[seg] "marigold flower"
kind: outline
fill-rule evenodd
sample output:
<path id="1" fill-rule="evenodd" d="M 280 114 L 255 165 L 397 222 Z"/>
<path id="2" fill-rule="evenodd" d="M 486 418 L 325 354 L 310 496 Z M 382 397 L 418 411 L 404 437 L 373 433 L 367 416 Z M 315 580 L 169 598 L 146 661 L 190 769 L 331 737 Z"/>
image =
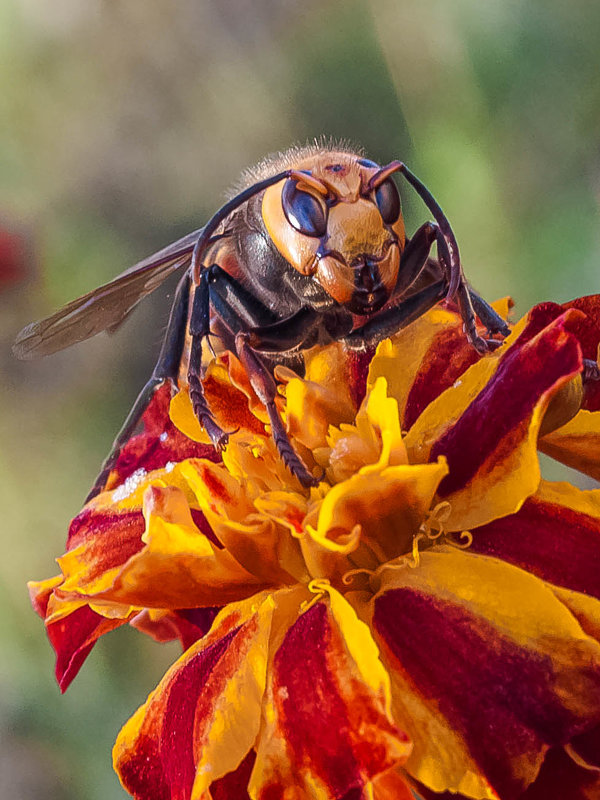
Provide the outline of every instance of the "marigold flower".
<path id="1" fill-rule="evenodd" d="M 209 365 L 205 392 L 221 426 L 237 429 L 219 461 L 194 416 L 185 385 L 171 401 L 167 386 L 158 391 L 144 418 L 145 430 L 127 444 L 103 491 L 73 520 L 59 576 L 30 586 L 57 655 L 57 680 L 64 691 L 100 635 L 126 622 L 162 641 L 180 637 L 185 652 L 118 735 L 113 761 L 124 787 L 139 800 L 214 800 L 393 799 L 458 797 L 517 800 L 600 797 L 600 492 L 541 480 L 537 448 L 597 479 L 600 473 L 600 383 L 584 380 L 583 359 L 596 359 L 600 337 L 600 295 L 562 306 L 547 303 L 534 308 L 499 350 L 482 358 L 465 342 L 458 314 L 439 306 L 369 354 L 348 354 L 338 344 L 308 352 L 304 378 L 279 367 L 282 409 L 294 446 L 322 481 L 308 490 L 283 466 L 268 430 L 267 417 L 237 360 L 227 353 Z"/>

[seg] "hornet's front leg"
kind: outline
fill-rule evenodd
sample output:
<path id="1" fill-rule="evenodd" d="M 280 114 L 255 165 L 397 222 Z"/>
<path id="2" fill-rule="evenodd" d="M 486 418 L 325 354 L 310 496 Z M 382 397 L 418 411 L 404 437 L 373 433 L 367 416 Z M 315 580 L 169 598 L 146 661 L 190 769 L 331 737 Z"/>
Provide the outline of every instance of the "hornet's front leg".
<path id="1" fill-rule="evenodd" d="M 215 448 L 220 452 L 226 446 L 229 434 L 222 430 L 215 420 L 204 394 L 203 383 L 205 368 L 202 358 L 202 343 L 210 334 L 211 307 L 234 336 L 240 329 L 272 323 L 275 318 L 271 311 L 216 264 L 202 269 L 198 284 L 195 286 L 189 322 L 189 332 L 192 338 L 188 371 L 189 395 L 195 415 L 208 434 Z"/>
<path id="2" fill-rule="evenodd" d="M 399 296 L 403 295 L 418 278 L 427 264 L 430 251 L 433 243 L 437 243 L 439 263 L 448 284 L 450 277 L 450 254 L 446 240 L 436 222 L 427 222 L 419 228 L 408 242 L 401 258 L 398 281 L 394 293 Z M 485 340 L 477 333 L 475 321 L 475 311 L 492 336 L 497 333 L 507 337 L 510 330 L 505 322 L 493 309 L 489 304 L 468 286 L 461 274 L 456 293 L 456 299 L 463 322 L 464 329 L 468 339 L 478 352 L 485 353 L 501 344 L 494 340 Z"/>
<path id="3" fill-rule="evenodd" d="M 422 288 L 391 306 L 378 313 L 361 326 L 353 330 L 342 338 L 343 343 L 351 349 L 361 349 L 365 347 L 375 345 L 383 339 L 391 336 L 403 329 L 419 318 L 444 298 L 446 294 L 448 285 L 447 280 L 443 278 Z M 501 317 L 490 307 L 489 324 L 493 326 L 496 333 L 496 325 L 501 326 L 498 331 L 503 333 L 507 327 Z M 499 346 L 500 342 L 483 340 L 488 348 Z M 475 295 L 481 303 L 485 303 L 479 296 Z"/>
<path id="4" fill-rule="evenodd" d="M 445 297 L 447 289 L 447 282 L 444 278 L 416 292 L 405 299 L 373 316 L 369 321 L 347 334 L 342 340 L 343 344 L 352 349 L 359 350 L 378 343 L 382 340 L 393 335 L 413 322 L 429 310 Z"/>
<path id="5" fill-rule="evenodd" d="M 510 328 L 507 323 L 472 287 L 468 287 L 469 293 L 473 308 L 482 323 L 486 328 L 488 334 L 491 336 L 498 334 L 505 338 L 510 334 Z M 488 345 L 492 344 L 488 341 Z"/>

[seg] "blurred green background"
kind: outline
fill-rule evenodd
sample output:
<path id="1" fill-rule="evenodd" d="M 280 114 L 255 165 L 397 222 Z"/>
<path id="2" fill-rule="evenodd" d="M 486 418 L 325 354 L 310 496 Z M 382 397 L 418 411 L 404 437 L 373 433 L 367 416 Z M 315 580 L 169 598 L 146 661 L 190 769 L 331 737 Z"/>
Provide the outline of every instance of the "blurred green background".
<path id="1" fill-rule="evenodd" d="M 358 142 L 379 162 L 402 157 L 431 188 L 454 225 L 469 278 L 490 300 L 510 293 L 517 300 L 517 316 L 539 299 L 563 300 L 600 290 L 599 260 L 600 5 L 582 0 L 354 0 L 335 2 L 302 0 L 129 1 L 93 0 L 0 0 L 0 315 L 2 383 L 0 390 L 0 504 L 2 509 L 0 715 L 0 799 L 97 800 L 125 797 L 111 768 L 110 750 L 118 729 L 143 700 L 175 656 L 177 647 L 154 645 L 131 630 L 119 630 L 100 642 L 67 694 L 61 698 L 53 679 L 53 657 L 41 624 L 29 607 L 24 582 L 54 574 L 69 520 L 76 514 L 114 435 L 151 368 L 166 315 L 168 287 L 147 302 L 116 336 L 103 336 L 38 363 L 19 364 L 10 356 L 10 341 L 22 325 L 115 275 L 129 264 L 199 225 L 216 209 L 241 169 L 270 152 L 324 133 Z M 409 232 L 427 218 L 422 206 L 402 188 Z"/>

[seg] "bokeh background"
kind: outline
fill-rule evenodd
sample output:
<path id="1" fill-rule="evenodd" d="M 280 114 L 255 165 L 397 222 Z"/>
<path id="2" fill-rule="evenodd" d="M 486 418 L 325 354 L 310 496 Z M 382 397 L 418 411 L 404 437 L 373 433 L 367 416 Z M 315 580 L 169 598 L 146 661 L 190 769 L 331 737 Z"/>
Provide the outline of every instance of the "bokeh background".
<path id="1" fill-rule="evenodd" d="M 41 624 L 29 607 L 24 582 L 53 574 L 70 518 L 76 514 L 114 435 L 151 368 L 167 313 L 169 285 L 146 302 L 117 335 L 101 337 L 38 363 L 18 363 L 11 358 L 10 342 L 20 326 L 117 274 L 124 267 L 201 224 L 216 209 L 241 169 L 268 153 L 325 133 L 360 143 L 379 162 L 402 157 L 432 189 L 457 231 L 468 277 L 490 299 L 511 293 L 520 312 L 542 299 L 563 300 L 600 290 L 599 194 L 600 190 L 600 4 L 579 0 L 371 0 L 206 0 L 127 0 L 0 0 L 0 442 L 1 574 L 0 597 L 0 799 L 99 800 L 124 797 L 109 762 L 116 731 L 143 700 L 175 656 L 177 647 L 155 645 L 129 629 L 116 631 L 100 642 L 64 698 L 53 681 L 53 658 Z M 423 206 L 402 188 L 409 232 L 427 218 Z"/>

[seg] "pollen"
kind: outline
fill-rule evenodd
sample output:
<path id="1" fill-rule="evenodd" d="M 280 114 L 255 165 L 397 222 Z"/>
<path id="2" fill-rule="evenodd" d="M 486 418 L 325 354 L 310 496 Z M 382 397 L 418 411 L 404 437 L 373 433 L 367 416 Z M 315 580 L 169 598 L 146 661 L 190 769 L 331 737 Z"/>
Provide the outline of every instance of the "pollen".
<path id="1" fill-rule="evenodd" d="M 122 501 L 132 495 L 143 482 L 147 473 L 144 468 L 140 468 L 133 473 L 119 486 L 113 491 L 111 496 L 112 502 L 117 503 Z"/>

